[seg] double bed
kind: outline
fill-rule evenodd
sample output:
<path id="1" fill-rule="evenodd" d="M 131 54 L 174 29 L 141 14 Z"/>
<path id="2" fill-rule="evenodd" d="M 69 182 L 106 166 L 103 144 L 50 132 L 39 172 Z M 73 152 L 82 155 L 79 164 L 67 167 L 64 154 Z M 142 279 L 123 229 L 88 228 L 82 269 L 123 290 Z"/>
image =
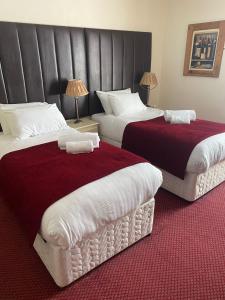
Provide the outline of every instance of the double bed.
<path id="1" fill-rule="evenodd" d="M 220 133 L 204 140 L 195 147 L 192 152 L 187 163 L 184 180 L 172 174 L 165 170 L 161 169 L 163 176 L 163 182 L 162 187 L 188 201 L 192 201 L 196 200 L 200 197 L 225 180 L 225 133 Z M 156 118 L 163 116 L 164 112 L 161 110 L 148 107 L 140 112 L 121 115 L 123 116 L 116 116 L 112 114 L 99 113 L 92 116 L 93 119 L 99 123 L 100 133 L 102 139 L 118 147 L 121 147 L 123 138 L 124 131 L 127 125 L 133 122 L 142 121 Z M 166 144 L 165 146 L 165 156 L 166 154 Z M 145 139 L 149 139 L 147 135 Z"/>

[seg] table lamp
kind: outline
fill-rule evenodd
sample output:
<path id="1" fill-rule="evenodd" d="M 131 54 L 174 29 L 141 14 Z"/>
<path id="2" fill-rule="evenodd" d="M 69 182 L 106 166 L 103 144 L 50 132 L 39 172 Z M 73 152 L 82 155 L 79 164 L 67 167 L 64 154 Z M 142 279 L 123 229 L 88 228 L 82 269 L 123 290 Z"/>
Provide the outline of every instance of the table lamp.
<path id="1" fill-rule="evenodd" d="M 80 117 L 79 119 L 78 101 L 79 97 L 84 96 L 88 94 L 88 92 L 85 85 L 84 84 L 82 80 L 72 79 L 73 80 L 69 80 L 67 86 L 66 91 L 66 95 L 74 97 L 75 101 L 75 103 L 76 117 L 74 122 L 77 123 L 81 122 Z"/>
<path id="2" fill-rule="evenodd" d="M 144 72 L 144 73 L 139 84 L 141 85 L 139 86 L 145 87 L 148 91 L 148 101 L 149 103 L 150 90 L 154 89 L 158 84 L 157 78 L 155 74 L 155 73 L 148 72 Z"/>

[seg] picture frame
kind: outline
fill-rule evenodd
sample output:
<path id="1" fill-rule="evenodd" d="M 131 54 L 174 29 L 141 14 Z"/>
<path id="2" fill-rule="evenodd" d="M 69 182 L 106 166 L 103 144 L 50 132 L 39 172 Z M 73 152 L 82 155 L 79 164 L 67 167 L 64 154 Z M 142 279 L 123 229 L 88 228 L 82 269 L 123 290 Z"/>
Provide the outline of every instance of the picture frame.
<path id="1" fill-rule="evenodd" d="M 194 24 L 190 24 L 188 27 L 185 57 L 183 75 L 186 76 L 200 76 L 215 77 L 219 77 L 220 68 L 221 64 L 224 47 L 225 35 L 225 21 L 214 21 L 216 22 L 211 22 Z"/>

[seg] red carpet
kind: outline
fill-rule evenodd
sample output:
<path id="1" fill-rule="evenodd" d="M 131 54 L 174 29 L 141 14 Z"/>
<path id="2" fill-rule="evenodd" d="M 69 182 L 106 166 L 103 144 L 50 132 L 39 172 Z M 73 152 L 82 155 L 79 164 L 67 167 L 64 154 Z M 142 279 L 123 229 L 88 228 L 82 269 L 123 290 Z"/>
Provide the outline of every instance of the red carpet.
<path id="1" fill-rule="evenodd" d="M 68 287 L 61 290 L 55 284 L 37 256 L 24 237 L 22 229 L 18 225 L 15 218 L 5 205 L 0 200 L 0 234 L 1 238 L 0 257 L 0 299 L 21 299 L 25 300 L 48 299 L 61 299 L 92 300 L 131 299 L 140 300 L 161 299 L 166 300 L 171 299 L 175 300 L 182 299 L 225 299 L 225 184 L 222 184 L 197 202 L 190 204 L 163 190 L 158 193 L 157 198 L 153 235 L 144 239 L 115 257 Z"/>

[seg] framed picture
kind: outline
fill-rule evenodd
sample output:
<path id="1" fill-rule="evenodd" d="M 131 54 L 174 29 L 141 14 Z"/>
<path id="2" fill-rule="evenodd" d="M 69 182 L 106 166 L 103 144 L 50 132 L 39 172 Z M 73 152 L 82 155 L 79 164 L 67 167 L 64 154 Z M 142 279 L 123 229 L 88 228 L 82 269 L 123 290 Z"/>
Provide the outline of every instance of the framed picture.
<path id="1" fill-rule="evenodd" d="M 203 76 L 218 77 L 219 75 L 224 46 L 225 36 L 225 21 L 218 21 L 214 22 L 202 23 L 196 24 L 192 24 L 188 26 L 188 30 L 187 37 L 185 58 L 183 75 L 188 76 L 186 75 L 196 76 Z"/>

